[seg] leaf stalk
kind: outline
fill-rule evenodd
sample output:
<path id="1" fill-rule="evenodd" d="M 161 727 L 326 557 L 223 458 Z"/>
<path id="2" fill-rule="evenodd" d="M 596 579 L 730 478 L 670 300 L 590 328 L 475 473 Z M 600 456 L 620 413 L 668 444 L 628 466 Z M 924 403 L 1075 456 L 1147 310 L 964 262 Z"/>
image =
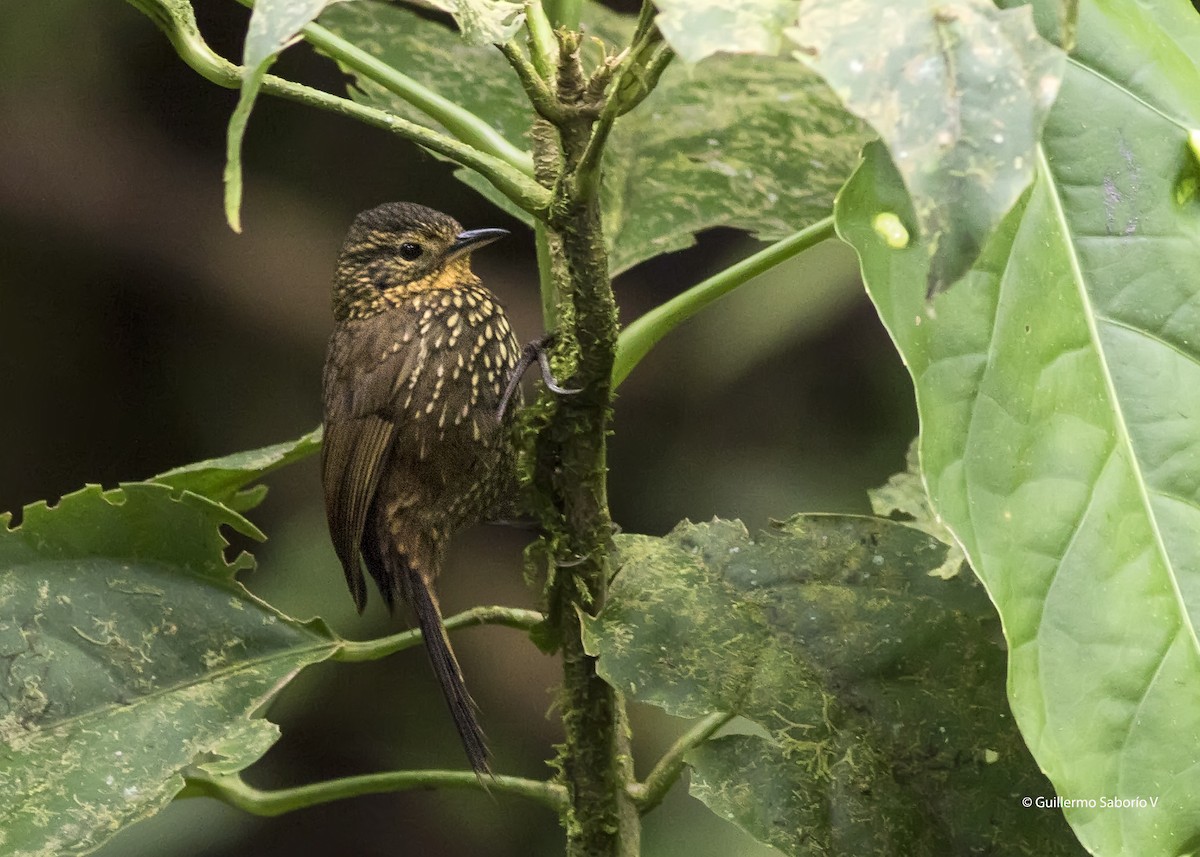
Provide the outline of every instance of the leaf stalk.
<path id="1" fill-rule="evenodd" d="M 503 775 L 480 778 L 473 771 L 433 770 L 395 771 L 339 778 L 296 787 L 273 790 L 262 790 L 248 784 L 238 775 L 195 775 L 187 777 L 178 798 L 210 797 L 255 815 L 271 817 L 330 802 L 363 795 L 407 791 L 419 789 L 445 789 L 474 790 L 494 794 L 506 794 L 531 800 L 559 813 L 565 807 L 567 797 L 564 787 L 553 783 Z"/>
<path id="2" fill-rule="evenodd" d="M 685 758 L 686 754 L 709 739 L 721 728 L 731 721 L 735 715 L 731 713 L 717 712 L 700 719 L 669 748 L 642 783 L 633 783 L 628 786 L 628 793 L 643 815 L 657 807 L 681 776 L 686 763 Z"/>
<path id="3" fill-rule="evenodd" d="M 533 165 L 530 153 L 519 148 L 510 142 L 479 116 L 418 82 L 320 25 L 314 23 L 306 26 L 301 32 L 306 41 L 323 53 L 377 83 L 438 122 L 459 140 L 484 153 L 500 159 L 529 176 L 533 175 Z"/>
<path id="4" fill-rule="evenodd" d="M 677 326 L 732 290 L 817 244 L 834 236 L 833 216 L 827 216 L 793 235 L 775 243 L 708 278 L 646 313 L 627 326 L 620 335 L 612 382 L 614 389 L 625 380 L 633 369 L 659 341 Z"/>
<path id="5" fill-rule="evenodd" d="M 484 625 L 496 625 L 528 631 L 543 621 L 544 617 L 536 611 L 500 606 L 478 606 L 446 618 L 444 623 L 447 630 L 452 631 L 460 628 Z M 376 660 L 421 644 L 423 639 L 420 629 L 414 629 L 374 640 L 362 641 L 341 640 L 338 648 L 332 656 L 332 660 L 344 662 L 359 662 Z"/>

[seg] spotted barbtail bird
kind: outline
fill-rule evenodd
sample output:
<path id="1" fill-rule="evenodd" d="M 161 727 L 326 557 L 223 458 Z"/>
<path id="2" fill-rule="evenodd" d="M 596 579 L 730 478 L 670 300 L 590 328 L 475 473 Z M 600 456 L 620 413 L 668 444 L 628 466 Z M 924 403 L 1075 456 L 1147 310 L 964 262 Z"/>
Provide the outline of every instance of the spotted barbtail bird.
<path id="1" fill-rule="evenodd" d="M 367 592 L 360 558 L 390 609 L 400 599 L 414 611 L 431 661 L 473 770 L 486 773 L 488 752 L 462 674 L 445 631 L 433 582 L 440 571 L 450 535 L 463 526 L 487 519 L 508 505 L 516 486 L 511 423 L 522 396 L 516 382 L 534 359 L 539 358 L 547 384 L 557 392 L 568 392 L 553 384 L 544 350 L 549 338 L 519 347 L 502 306 L 469 267 L 469 253 L 508 233 L 500 229 L 463 230 L 453 218 L 420 205 L 390 202 L 357 216 L 340 253 L 333 291 L 334 331 L 330 340 L 324 374 L 324 432 L 322 474 L 328 523 L 333 543 L 359 612 L 365 607 Z"/>

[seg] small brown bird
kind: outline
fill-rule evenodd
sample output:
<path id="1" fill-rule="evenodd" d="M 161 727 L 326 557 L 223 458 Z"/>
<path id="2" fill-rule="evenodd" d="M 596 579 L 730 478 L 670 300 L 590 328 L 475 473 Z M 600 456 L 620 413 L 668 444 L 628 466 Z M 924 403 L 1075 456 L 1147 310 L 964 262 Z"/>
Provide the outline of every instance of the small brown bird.
<path id="1" fill-rule="evenodd" d="M 332 296 L 336 327 L 330 340 L 324 375 L 324 433 L 322 471 L 327 517 L 333 543 L 360 613 L 367 597 L 360 556 L 390 609 L 399 598 L 414 610 L 432 663 L 473 770 L 486 773 L 488 753 L 476 713 L 445 630 L 433 585 L 453 531 L 496 514 L 515 489 L 515 456 L 509 428 L 516 408 L 508 408 L 510 398 L 520 405 L 519 377 L 535 358 L 540 359 L 547 382 L 556 392 L 569 392 L 552 383 L 542 340 L 519 348 L 502 305 L 471 270 L 468 254 L 508 233 L 500 229 L 463 230 L 452 217 L 413 203 L 388 203 L 356 217 L 340 253 Z"/>

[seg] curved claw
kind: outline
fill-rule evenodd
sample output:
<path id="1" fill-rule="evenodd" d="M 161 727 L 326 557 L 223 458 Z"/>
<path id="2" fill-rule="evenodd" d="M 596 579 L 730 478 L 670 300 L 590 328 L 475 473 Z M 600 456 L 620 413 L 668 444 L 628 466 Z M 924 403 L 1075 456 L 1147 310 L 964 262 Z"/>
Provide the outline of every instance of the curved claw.
<path id="1" fill-rule="evenodd" d="M 540 347 L 537 351 L 537 356 L 541 370 L 544 383 L 548 389 L 557 394 L 562 395 L 574 395 L 582 392 L 582 388 L 565 388 L 560 385 L 554 377 L 552 371 L 549 361 L 548 353 L 545 347 Z"/>
<path id="2" fill-rule="evenodd" d="M 522 349 L 497 408 L 497 419 L 502 422 L 511 399 L 516 391 L 521 379 L 536 358 L 541 369 L 543 380 L 549 390 L 560 395 L 572 395 L 580 393 L 583 389 L 563 388 L 554 377 L 549 363 L 548 350 L 555 340 L 555 334 L 550 333 L 525 345 Z"/>

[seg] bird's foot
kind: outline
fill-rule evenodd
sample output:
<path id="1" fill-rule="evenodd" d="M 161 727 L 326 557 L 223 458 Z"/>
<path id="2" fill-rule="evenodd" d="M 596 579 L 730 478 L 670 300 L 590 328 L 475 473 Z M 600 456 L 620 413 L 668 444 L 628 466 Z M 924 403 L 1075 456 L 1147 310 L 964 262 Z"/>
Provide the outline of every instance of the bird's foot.
<path id="1" fill-rule="evenodd" d="M 554 377 L 549 360 L 549 350 L 556 338 L 556 334 L 549 333 L 523 346 L 497 410 L 497 419 L 502 422 L 511 399 L 515 392 L 522 377 L 536 359 L 539 365 L 546 388 L 559 395 L 572 395 L 580 393 L 582 389 L 563 387 Z"/>

